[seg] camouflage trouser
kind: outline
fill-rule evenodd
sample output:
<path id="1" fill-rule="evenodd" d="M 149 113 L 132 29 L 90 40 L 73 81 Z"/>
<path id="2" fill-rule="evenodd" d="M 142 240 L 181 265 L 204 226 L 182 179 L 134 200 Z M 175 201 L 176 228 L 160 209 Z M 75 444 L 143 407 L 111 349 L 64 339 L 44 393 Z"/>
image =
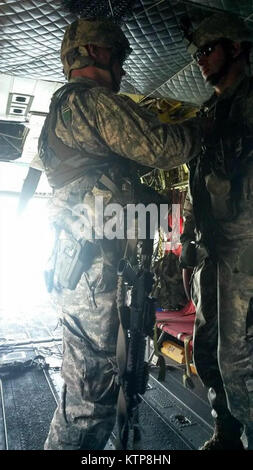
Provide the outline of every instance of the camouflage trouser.
<path id="1" fill-rule="evenodd" d="M 109 242 L 109 246 L 106 250 L 106 258 L 100 254 L 95 258 L 89 270 L 82 277 L 74 292 L 64 288 L 57 298 L 57 302 L 61 303 L 63 314 L 63 326 L 64 326 L 62 375 L 64 382 L 61 400 L 52 421 L 48 437 L 45 444 L 45 450 L 54 450 L 103 449 L 109 437 L 115 422 L 118 387 L 116 377 L 116 362 L 115 355 L 118 327 L 118 316 L 116 304 L 117 265 L 122 253 L 111 250 L 113 243 Z"/>
<path id="2" fill-rule="evenodd" d="M 253 243 L 223 247 L 219 254 L 218 267 L 208 258 L 204 257 L 195 270 L 193 280 L 193 297 L 196 307 L 196 317 L 194 337 L 194 359 L 199 376 L 203 382 L 209 389 L 209 397 L 213 410 L 213 416 L 226 416 L 230 413 L 242 423 L 252 427 L 253 419 L 253 265 L 252 261 Z"/>

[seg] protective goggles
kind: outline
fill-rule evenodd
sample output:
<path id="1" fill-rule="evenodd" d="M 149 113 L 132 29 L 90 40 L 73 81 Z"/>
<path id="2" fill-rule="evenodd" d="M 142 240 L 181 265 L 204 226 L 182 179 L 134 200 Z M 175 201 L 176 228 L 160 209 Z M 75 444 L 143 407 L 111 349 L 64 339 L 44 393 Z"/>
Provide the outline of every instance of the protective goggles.
<path id="1" fill-rule="evenodd" d="M 197 62 L 202 58 L 202 56 L 208 57 L 215 49 L 215 48 L 220 41 L 215 41 L 215 42 L 208 44 L 197 50 L 193 55 L 194 60 Z"/>

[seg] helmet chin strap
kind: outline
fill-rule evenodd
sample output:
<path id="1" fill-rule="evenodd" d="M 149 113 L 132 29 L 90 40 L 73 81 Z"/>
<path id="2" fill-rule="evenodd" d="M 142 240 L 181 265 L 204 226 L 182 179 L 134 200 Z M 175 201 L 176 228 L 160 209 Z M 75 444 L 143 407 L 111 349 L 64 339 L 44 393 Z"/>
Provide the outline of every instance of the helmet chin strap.
<path id="1" fill-rule="evenodd" d="M 113 66 L 115 62 L 116 58 L 113 54 L 110 59 L 109 65 L 105 65 L 100 63 L 100 62 L 95 61 L 94 64 L 94 66 L 103 70 L 109 71 L 111 78 L 112 85 L 112 89 L 114 92 L 118 92 L 120 88 L 119 85 L 119 83 L 117 82 L 115 74 L 113 70 Z"/>
<path id="2" fill-rule="evenodd" d="M 111 67 L 110 71 L 112 83 L 112 90 L 117 93 L 120 89 L 120 85 L 116 79 L 116 77 L 112 67 Z"/>

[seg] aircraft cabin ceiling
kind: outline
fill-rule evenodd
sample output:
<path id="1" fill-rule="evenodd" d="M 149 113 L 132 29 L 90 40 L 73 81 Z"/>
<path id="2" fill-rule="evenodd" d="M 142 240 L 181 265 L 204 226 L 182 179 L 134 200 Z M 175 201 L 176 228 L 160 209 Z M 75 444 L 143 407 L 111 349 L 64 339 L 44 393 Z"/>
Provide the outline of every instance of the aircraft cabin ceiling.
<path id="1" fill-rule="evenodd" d="M 187 51 L 180 25 L 182 17 L 189 16 L 194 26 L 198 24 L 203 18 L 215 11 L 227 11 L 234 12 L 245 20 L 249 27 L 253 29 L 253 7 L 252 0 L 128 0 L 65 0 L 65 4 L 71 4 L 75 11 L 71 13 L 63 7 L 63 0 L 0 0 L 0 42 L 1 46 L 0 65 L 0 73 L 20 77 L 57 82 L 64 82 L 59 54 L 64 28 L 78 16 L 78 11 L 83 17 L 96 16 L 113 16 L 120 23 L 131 44 L 133 51 L 125 65 L 126 75 L 122 84 L 122 92 L 132 93 L 160 98 L 169 98 L 198 105 L 210 96 L 211 89 L 205 85 L 198 68 Z"/>

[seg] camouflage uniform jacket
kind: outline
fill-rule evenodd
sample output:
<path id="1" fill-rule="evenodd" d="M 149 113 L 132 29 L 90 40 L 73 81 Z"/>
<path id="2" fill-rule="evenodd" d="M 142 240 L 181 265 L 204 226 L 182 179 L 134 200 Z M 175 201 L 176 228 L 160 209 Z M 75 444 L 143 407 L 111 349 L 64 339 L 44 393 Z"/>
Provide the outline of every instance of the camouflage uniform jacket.
<path id="1" fill-rule="evenodd" d="M 57 210 L 57 220 L 66 220 L 67 214 L 66 207 L 83 202 L 83 196 L 87 190 L 91 189 L 103 173 L 109 175 L 121 191 L 119 178 L 126 175 L 132 179 L 136 176 L 136 164 L 160 168 L 168 170 L 180 164 L 197 155 L 201 149 L 201 130 L 200 119 L 191 120 L 179 125 L 169 125 L 161 124 L 155 115 L 142 108 L 130 99 L 116 94 L 109 90 L 98 85 L 95 81 L 84 78 L 75 78 L 55 93 L 52 100 L 50 111 L 43 128 L 39 143 L 39 153 L 44 165 L 50 183 L 55 189 L 53 204 Z"/>

